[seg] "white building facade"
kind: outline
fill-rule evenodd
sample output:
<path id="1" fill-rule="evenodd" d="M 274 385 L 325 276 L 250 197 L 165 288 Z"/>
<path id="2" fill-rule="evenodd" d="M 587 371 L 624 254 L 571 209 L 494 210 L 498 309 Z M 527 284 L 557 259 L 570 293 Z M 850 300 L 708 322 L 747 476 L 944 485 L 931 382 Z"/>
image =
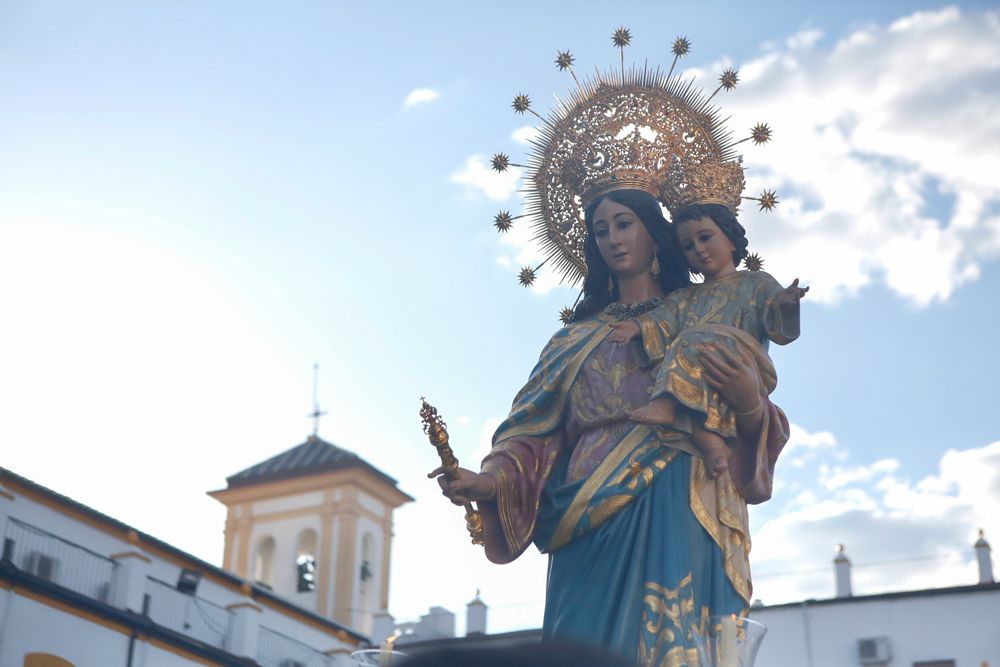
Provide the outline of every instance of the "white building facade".
<path id="1" fill-rule="evenodd" d="M 219 568 L 7 470 L 0 468 L 0 529 L 4 538 L 0 565 L 0 667 L 152 667 L 186 665 L 228 665 L 272 667 L 333 667 L 350 664 L 349 653 L 367 645 L 369 636 L 356 628 L 364 619 L 333 620 L 332 613 L 319 613 L 313 589 L 313 602 L 286 593 L 297 577 L 294 565 L 279 575 L 277 558 L 291 557 L 302 547 L 312 552 L 315 571 L 328 578 L 331 600 L 336 599 L 339 568 L 351 566 L 349 581 L 354 582 L 354 569 L 368 558 L 368 572 L 377 572 L 352 589 L 345 605 L 355 605 L 367 595 L 376 596 L 370 607 L 384 606 L 388 566 L 386 526 L 391 510 L 377 508 L 359 491 L 367 482 L 352 482 L 344 469 L 340 485 L 300 492 L 281 500 L 249 504 L 249 522 L 234 508 L 227 523 L 227 538 L 245 535 L 241 526 L 264 527 L 268 515 L 284 513 L 298 516 L 267 533 L 274 541 L 274 582 L 260 584 L 236 573 L 238 566 Z M 334 517 L 312 516 L 314 506 L 334 511 Z M 227 557 L 240 551 L 239 543 L 227 543 Z M 259 540 L 267 531 L 251 532 L 249 538 Z M 352 531 L 356 534 L 344 545 L 342 539 Z M 358 477 L 375 476 L 369 470 Z"/>
<path id="2" fill-rule="evenodd" d="M 1000 664 L 1000 583 L 985 583 L 969 586 L 806 601 L 751 609 L 751 618 L 765 624 L 768 629 L 756 662 L 759 666 L 795 665 L 799 667 L 842 667 L 850 665 L 900 667 L 980 667 Z"/>

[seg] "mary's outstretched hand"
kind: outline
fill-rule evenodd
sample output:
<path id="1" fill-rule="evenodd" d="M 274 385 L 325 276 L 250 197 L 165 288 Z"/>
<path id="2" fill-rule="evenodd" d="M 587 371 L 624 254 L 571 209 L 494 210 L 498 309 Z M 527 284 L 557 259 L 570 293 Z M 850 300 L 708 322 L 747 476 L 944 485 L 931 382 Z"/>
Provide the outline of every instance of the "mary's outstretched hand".
<path id="1" fill-rule="evenodd" d="M 429 479 L 436 477 L 444 495 L 454 504 L 461 506 L 469 502 L 489 500 L 495 496 L 493 478 L 464 468 L 458 468 L 453 479 L 448 478 L 444 467 L 439 467 L 428 474 Z"/>

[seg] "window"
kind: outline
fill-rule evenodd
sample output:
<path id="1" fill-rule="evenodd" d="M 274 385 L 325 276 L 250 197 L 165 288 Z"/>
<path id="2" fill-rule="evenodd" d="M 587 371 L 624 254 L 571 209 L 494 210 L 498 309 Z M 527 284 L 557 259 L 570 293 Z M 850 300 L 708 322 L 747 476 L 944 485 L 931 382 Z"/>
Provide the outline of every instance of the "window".
<path id="1" fill-rule="evenodd" d="M 265 585 L 269 587 L 273 587 L 273 564 L 276 545 L 274 538 L 270 536 L 265 536 L 259 542 L 254 554 L 253 577 L 254 581 Z"/>
<path id="2" fill-rule="evenodd" d="M 53 557 L 34 550 L 27 557 L 25 563 L 25 570 L 39 577 L 50 581 L 54 580 L 58 561 Z"/>
<path id="3" fill-rule="evenodd" d="M 315 590 L 315 560 L 313 556 L 308 554 L 298 556 L 296 563 L 297 569 L 297 592 L 307 592 Z"/>
<path id="4" fill-rule="evenodd" d="M 299 534 L 296 561 L 297 584 L 295 589 L 300 593 L 310 592 L 316 590 L 316 560 L 315 556 L 317 543 L 316 531 L 310 529 L 305 529 Z"/>
<path id="5" fill-rule="evenodd" d="M 913 667 L 956 667 L 956 662 L 953 660 L 933 660 L 931 661 L 922 661 L 913 663 Z"/>

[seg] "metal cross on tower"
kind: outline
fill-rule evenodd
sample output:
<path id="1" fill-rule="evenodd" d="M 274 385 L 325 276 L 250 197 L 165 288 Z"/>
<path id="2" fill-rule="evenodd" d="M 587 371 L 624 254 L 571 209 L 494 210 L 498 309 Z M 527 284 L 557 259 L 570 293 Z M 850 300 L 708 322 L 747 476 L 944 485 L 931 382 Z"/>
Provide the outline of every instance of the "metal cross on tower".
<path id="1" fill-rule="evenodd" d="M 318 363 L 314 363 L 313 370 L 314 370 L 313 385 L 313 395 L 314 411 L 307 416 L 313 419 L 313 438 L 318 437 L 319 421 L 322 416 L 328 413 L 325 411 L 321 411 L 318 403 Z"/>

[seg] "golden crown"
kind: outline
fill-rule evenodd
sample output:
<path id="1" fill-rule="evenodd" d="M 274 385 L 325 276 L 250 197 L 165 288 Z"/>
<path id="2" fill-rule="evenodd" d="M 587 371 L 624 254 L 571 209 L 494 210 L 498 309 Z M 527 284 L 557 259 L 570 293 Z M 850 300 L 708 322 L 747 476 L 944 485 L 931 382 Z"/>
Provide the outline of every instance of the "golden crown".
<path id="1" fill-rule="evenodd" d="M 729 68 L 720 76 L 718 88 L 707 98 L 690 80 L 684 81 L 673 73 L 678 60 L 690 51 L 690 42 L 682 36 L 673 42 L 674 61 L 666 74 L 648 68 L 625 70 L 623 52 L 632 39 L 629 30 L 620 27 L 611 38 L 621 52 L 621 69 L 580 82 L 573 70 L 574 57 L 567 51 L 560 51 L 555 62 L 559 69 L 569 71 L 578 87 L 545 118 L 532 110 L 529 95 L 519 93 L 511 104 L 516 113 L 533 113 L 541 122 L 538 137 L 533 140 L 527 166 L 513 163 L 506 154 L 497 153 L 491 163 L 499 173 L 514 165 L 528 171 L 525 189 L 528 214 L 535 219 L 536 237 L 548 255 L 541 265 L 523 268 L 518 276 L 522 285 L 531 286 L 540 267 L 551 260 L 567 281 L 577 284 L 587 271 L 584 259 L 585 209 L 595 199 L 613 190 L 638 189 L 655 196 L 671 213 L 691 203 L 720 203 L 736 211 L 742 198 L 757 201 L 762 210 L 774 208 L 778 200 L 773 191 L 765 191 L 758 197 L 742 197 L 745 182 L 742 160 L 734 148 L 748 139 L 759 145 L 771 140 L 771 129 L 765 124 L 757 124 L 746 138 L 733 141 L 711 100 L 722 90 L 731 90 L 738 82 L 738 72 Z M 500 233 L 508 231 L 517 217 L 503 210 L 493 220 Z"/>

